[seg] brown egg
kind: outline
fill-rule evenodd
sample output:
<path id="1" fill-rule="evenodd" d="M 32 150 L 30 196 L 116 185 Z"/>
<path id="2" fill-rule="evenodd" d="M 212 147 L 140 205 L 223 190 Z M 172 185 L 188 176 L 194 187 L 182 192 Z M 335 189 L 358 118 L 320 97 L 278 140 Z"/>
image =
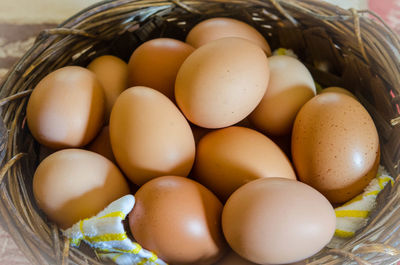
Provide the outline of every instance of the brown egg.
<path id="1" fill-rule="evenodd" d="M 146 86 L 158 90 L 174 102 L 174 88 L 176 76 L 180 67 L 186 58 L 194 51 L 193 47 L 181 41 L 168 38 L 157 38 L 144 43 L 133 52 L 129 61 L 129 82 L 130 86 Z"/>
<path id="2" fill-rule="evenodd" d="M 293 128 L 292 139 L 292 155 L 294 164 L 300 180 L 314 187 L 327 197 L 333 203 L 341 203 L 347 201 L 361 192 L 376 175 L 377 166 L 379 162 L 379 142 L 377 130 L 371 117 L 361 104 L 351 97 L 340 93 L 324 93 L 317 96 L 305 104 L 298 114 Z"/>
<path id="3" fill-rule="evenodd" d="M 197 147 L 197 151 L 194 172 L 195 179 L 213 191 L 223 202 L 237 189 L 248 182 L 260 178 L 269 178 L 276 177 L 292 179 L 296 179 L 295 173 L 287 157 L 279 147 L 267 137 L 257 131 L 247 128 L 235 126 L 214 131 L 208 134 L 201 139 Z"/>
<path id="4" fill-rule="evenodd" d="M 186 178 L 173 176 L 164 176 L 152 180 L 142 186 L 136 193 L 136 204 L 129 216 L 130 229 L 137 242 L 147 249 L 155 252 L 162 259 L 168 263 L 179 265 L 188 264 L 205 265 L 212 264 L 223 255 L 226 247 L 221 228 L 221 219 L 222 205 L 215 195 L 203 186 L 192 180 Z"/>
<path id="5" fill-rule="evenodd" d="M 115 163 L 115 158 L 112 149 L 110 139 L 109 130 L 109 126 L 105 126 L 100 132 L 96 138 L 92 141 L 88 147 L 88 150 L 99 154 L 105 157 L 111 161 Z"/>
<path id="6" fill-rule="evenodd" d="M 40 81 L 33 91 L 29 99 L 27 107 L 27 122 L 30 130 L 35 139 L 40 143 L 50 148 L 57 149 L 71 147 L 81 147 L 89 143 L 97 134 L 104 122 L 104 94 L 103 89 L 100 83 L 92 72 L 84 68 L 76 66 L 68 66 L 59 69 L 49 74 Z"/>
<path id="7" fill-rule="evenodd" d="M 126 90 L 119 96 L 113 108 L 110 119 L 110 136 L 113 153 L 120 167 L 128 178 L 137 185 L 141 185 L 153 178 L 166 175 L 176 175 L 184 177 L 188 175 L 193 165 L 195 153 L 195 143 L 191 129 L 187 121 L 172 101 L 159 92 L 153 89 L 145 87 L 134 87 Z"/>
<path id="8" fill-rule="evenodd" d="M 309 257 L 321 250 L 333 237 L 336 226 L 336 218 L 334 210 L 328 200 L 316 190 L 302 182 L 281 178 L 266 178 L 253 181 L 243 186 L 233 193 L 225 205 L 222 214 L 222 226 L 225 237 L 232 249 L 243 257 L 257 264 L 284 264 L 299 261 Z"/>
<path id="9" fill-rule="evenodd" d="M 327 87 L 329 88 L 322 89 L 320 93 L 319 94 L 330 92 L 343 93 L 347 95 L 352 97 L 357 100 L 357 99 L 354 94 L 353 94 L 349 91 L 343 88 L 339 87 Z"/>
<path id="10" fill-rule="evenodd" d="M 33 188 L 34 196 L 38 205 L 51 221 L 55 222 L 61 229 L 67 229 L 82 219 L 94 216 L 115 200 L 125 195 L 129 194 L 129 187 L 127 182 L 117 167 L 107 159 L 100 155 L 89 151 L 78 149 L 66 149 L 54 153 L 43 160 L 37 168 L 33 178 Z"/>
<path id="11" fill-rule="evenodd" d="M 222 259 L 218 261 L 215 265 L 257 265 L 241 257 L 236 253 L 234 251 L 230 251 L 227 255 L 225 255 Z"/>
<path id="12" fill-rule="evenodd" d="M 270 81 L 266 93 L 257 108 L 253 111 L 249 117 L 250 120 L 258 130 L 270 135 L 281 135 L 290 134 L 296 115 L 302 106 L 316 94 L 316 88 L 312 76 L 306 67 L 298 60 L 289 56 L 281 55 L 270 56 L 268 61 L 270 70 Z"/>
<path id="13" fill-rule="evenodd" d="M 95 74 L 102 85 L 104 90 L 106 106 L 106 119 L 108 122 L 111 111 L 113 105 L 116 99 L 122 91 L 128 88 L 128 65 L 124 61 L 117 57 L 109 55 L 104 55 L 106 56 L 101 56 L 92 61 L 87 67 L 90 70 L 95 73 Z"/>
<path id="14" fill-rule="evenodd" d="M 267 55 L 270 56 L 271 52 L 269 45 L 265 39 L 256 29 L 249 25 L 241 21 L 235 19 L 218 17 L 219 18 L 213 18 L 202 21 L 191 29 L 186 38 L 186 42 L 196 48 L 197 48 L 211 41 L 227 37 L 235 37 L 247 39 L 262 48 Z"/>
<path id="15" fill-rule="evenodd" d="M 225 38 L 210 42 L 194 51 L 185 61 L 182 65 L 178 73 L 175 85 L 175 95 L 177 104 L 188 119 L 193 123 L 199 126 L 207 128 L 220 128 L 232 125 L 244 119 L 247 115 L 251 113 L 261 100 L 267 88 L 269 75 L 268 60 L 262 49 L 247 40 L 238 38 Z"/>

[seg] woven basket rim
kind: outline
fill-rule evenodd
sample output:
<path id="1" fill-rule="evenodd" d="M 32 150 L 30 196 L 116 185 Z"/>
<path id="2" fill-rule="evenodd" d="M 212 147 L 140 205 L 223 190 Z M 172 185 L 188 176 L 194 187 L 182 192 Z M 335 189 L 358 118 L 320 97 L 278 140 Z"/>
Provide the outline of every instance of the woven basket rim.
<path id="1" fill-rule="evenodd" d="M 41 64 L 31 64 L 63 38 L 76 36 L 91 39 L 96 39 L 96 35 L 83 29 L 74 27 L 75 24 L 89 20 L 99 12 L 113 8 L 126 7 L 133 3 L 143 3 L 143 5 L 159 5 L 166 10 L 176 8 L 191 12 L 204 9 L 204 5 L 211 4 L 225 4 L 249 6 L 259 6 L 269 10 L 276 9 L 276 15 L 286 19 L 290 23 L 295 25 L 297 20 L 293 13 L 302 12 L 315 19 L 322 19 L 329 23 L 340 22 L 347 26 L 346 31 L 351 31 L 356 35 L 357 41 L 355 47 L 358 46 L 358 57 L 368 64 L 376 62 L 368 54 L 370 48 L 364 48 L 371 43 L 366 41 L 365 27 L 377 27 L 383 36 L 387 36 L 383 45 L 387 50 L 388 56 L 393 54 L 391 64 L 395 65 L 388 74 L 400 72 L 400 38 L 375 13 L 365 10 L 346 10 L 318 0 L 290 1 L 278 0 L 251 0 L 247 1 L 237 0 L 232 1 L 218 0 L 205 0 L 201 1 L 193 0 L 157 0 L 153 1 L 147 0 L 122 0 L 112 1 L 106 0 L 95 4 L 79 12 L 60 24 L 54 29 L 46 31 L 39 35 L 34 45 L 14 66 L 9 72 L 0 88 L 0 106 L 4 106 L 1 114 L 7 125 L 16 126 L 12 124 L 22 121 L 16 117 L 23 113 L 23 106 L 27 102 L 27 97 L 32 90 L 28 87 L 18 86 L 18 78 L 29 80 L 30 75 L 38 69 L 40 70 Z M 390 245 L 372 243 L 366 240 L 356 246 L 352 245 L 357 240 L 362 240 L 362 235 L 347 242 L 342 249 L 333 249 L 325 251 L 326 256 L 321 258 L 338 257 L 348 261 L 355 261 L 361 264 L 370 264 L 365 258 L 368 253 L 390 253 L 396 261 L 400 261 L 400 251 Z M 3 184 L 0 193 L 1 197 L 0 208 L 0 216 L 7 218 L 6 225 L 11 234 L 22 250 L 26 253 L 35 243 L 44 242 L 40 237 L 31 232 L 30 236 L 30 243 L 25 243 L 20 230 L 26 221 L 22 218 L 17 219 L 21 224 L 11 224 L 15 215 L 19 208 L 12 203 L 14 198 L 9 192 L 5 193 L 6 188 Z M 9 129 L 11 137 L 1 150 L 6 152 L 0 172 L 0 181 L 7 182 L 16 166 L 27 154 L 13 152 L 18 149 L 14 140 L 16 127 Z M 67 259 L 68 241 L 62 238 L 59 231 L 55 226 L 50 226 L 50 230 L 56 250 L 56 259 L 64 263 Z M 399 176 L 395 173 L 396 183 L 387 200 L 389 206 L 382 208 L 381 213 L 390 211 L 391 207 L 395 209 L 400 208 L 400 203 L 395 203 L 399 200 Z M 74 262 L 78 264 L 77 259 L 88 260 L 89 264 L 99 264 L 96 260 L 80 254 L 78 250 L 71 249 L 71 255 L 75 255 Z M 391 117 L 387 131 L 393 132 L 400 123 L 400 115 Z M 336 15 L 327 15 L 323 12 L 319 13 L 304 8 L 309 5 L 313 5 L 317 8 L 329 10 Z M 37 258 L 28 253 L 28 259 L 39 264 L 44 261 L 43 257 Z M 399 91 L 399 87 L 394 86 L 395 97 L 390 103 L 394 108 Z M 391 75 L 389 82 L 395 83 L 400 77 Z M 376 225 L 380 222 L 376 222 L 369 225 L 369 229 L 377 229 Z M 397 229 L 400 224 L 400 219 L 398 223 L 394 224 L 390 229 Z M 309 264 L 321 264 L 319 260 L 309 261 Z M 366 14 L 378 19 L 376 21 L 362 15 Z M 39 251 L 40 246 L 30 250 L 31 252 Z M 11 109 L 14 113 L 8 113 Z M 337 264 L 326 261 L 330 264 Z"/>

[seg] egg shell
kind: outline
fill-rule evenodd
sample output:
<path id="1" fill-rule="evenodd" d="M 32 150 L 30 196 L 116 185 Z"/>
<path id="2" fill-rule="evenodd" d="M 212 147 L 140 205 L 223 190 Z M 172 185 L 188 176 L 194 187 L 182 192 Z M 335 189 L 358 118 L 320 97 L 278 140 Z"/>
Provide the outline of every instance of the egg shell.
<path id="1" fill-rule="evenodd" d="M 195 50 L 183 63 L 178 73 L 175 85 L 175 97 L 178 105 L 188 120 L 199 126 L 207 128 L 220 128 L 232 125 L 244 119 L 247 115 L 251 113 L 258 104 L 263 96 L 267 88 L 269 75 L 268 60 L 264 52 L 259 47 L 247 40 L 238 38 L 223 38 L 208 43 Z"/>
<path id="2" fill-rule="evenodd" d="M 110 136 L 112 149 L 117 162 L 120 167 L 128 178 L 137 185 L 141 185 L 153 178 L 166 175 L 175 175 L 184 177 L 188 175 L 193 165 L 195 153 L 195 144 L 192 132 L 188 122 L 171 100 L 159 92 L 153 89 L 145 87 L 134 87 L 126 90 L 119 96 L 113 108 L 110 119 Z"/>
<path id="3" fill-rule="evenodd" d="M 168 263 L 180 265 L 186 264 L 207 265 L 212 264 L 222 256 L 226 249 L 226 244 L 221 231 L 221 219 L 222 205 L 215 195 L 203 186 L 196 182 L 186 178 L 174 176 L 164 176 L 152 180 L 143 185 L 136 193 L 136 204 L 129 216 L 130 229 L 136 241 L 145 248 L 154 251 L 162 259 Z"/>
<path id="4" fill-rule="evenodd" d="M 301 182 L 287 179 L 275 178 L 266 178 L 253 181 L 243 186 L 233 193 L 225 205 L 222 214 L 222 227 L 226 239 L 233 250 L 246 259 L 258 264 L 282 264 L 300 261 L 313 255 L 319 251 L 330 241 L 334 234 L 336 223 L 336 218 L 334 210 L 328 200 L 316 190 Z"/>
<path id="5" fill-rule="evenodd" d="M 226 255 L 214 265 L 257 265 L 243 258 L 233 251 L 231 251 Z"/>
<path id="6" fill-rule="evenodd" d="M 89 151 L 78 149 L 66 149 L 56 152 L 47 157 L 40 163 L 35 172 L 33 179 L 33 189 L 34 197 L 38 205 L 50 220 L 54 222 L 62 229 L 66 229 L 81 220 L 94 216 L 115 200 L 129 193 L 128 183 L 119 170 L 111 161 L 100 155 Z"/>
<path id="7" fill-rule="evenodd" d="M 354 94 L 347 90 L 343 88 L 339 87 L 327 87 L 329 88 L 322 89 L 320 93 L 319 94 L 330 92 L 343 93 L 347 95 L 352 97 L 357 100 L 357 99 Z"/>
<path id="8" fill-rule="evenodd" d="M 253 27 L 241 21 L 235 19 L 229 18 L 218 17 L 205 20 L 199 23 L 192 28 L 188 34 L 186 38 L 186 42 L 196 48 L 197 48 L 211 41 L 227 37 L 235 37 L 247 39 L 257 45 L 264 50 L 264 51 L 269 57 L 271 54 L 271 50 L 268 43 L 262 35 Z"/>
<path id="9" fill-rule="evenodd" d="M 158 38 L 146 42 L 139 46 L 132 54 L 129 61 L 129 82 L 130 86 L 146 86 L 158 90 L 169 98 L 174 102 L 174 90 L 175 80 L 179 69 L 184 61 L 195 49 L 188 44 L 178 40 L 167 38 Z"/>
<path id="10" fill-rule="evenodd" d="M 92 61 L 87 67 L 90 70 L 95 73 L 96 76 L 102 85 L 104 92 L 105 96 L 106 112 L 106 120 L 109 121 L 109 116 L 111 112 L 112 107 L 116 99 L 122 92 L 124 90 L 128 88 L 128 65 L 124 61 L 117 57 L 109 55 L 105 55 L 97 58 Z"/>
<path id="11" fill-rule="evenodd" d="M 116 162 L 115 159 L 112 149 L 110 139 L 109 130 L 109 126 L 106 126 L 102 128 L 102 129 L 95 139 L 92 141 L 88 147 L 88 150 L 99 154 L 105 157 L 114 163 Z"/>
<path id="12" fill-rule="evenodd" d="M 313 78 L 307 68 L 298 60 L 292 57 L 283 55 L 270 56 L 268 61 L 270 72 L 270 78 L 267 90 L 259 105 L 251 114 L 249 118 L 257 129 L 269 135 L 283 135 L 290 134 L 296 115 L 302 106 L 316 94 L 316 90 Z"/>
<path id="13" fill-rule="evenodd" d="M 213 132 L 209 133 L 201 139 L 197 147 L 196 159 L 194 169 L 194 178 L 201 183 L 214 192 L 222 201 L 226 201 L 229 196 L 237 189 L 241 186 L 255 179 L 276 177 L 292 179 L 296 179 L 295 173 L 290 162 L 282 150 L 266 136 L 254 130 L 247 128 L 234 126 L 228 128 L 220 129 Z"/>
<path id="14" fill-rule="evenodd" d="M 322 93 L 305 104 L 297 115 L 292 134 L 292 156 L 296 171 L 300 180 L 314 187 L 327 197 L 333 203 L 341 203 L 349 200 L 361 192 L 376 175 L 379 159 L 379 140 L 377 131 L 373 121 L 368 112 L 358 101 L 351 97 L 341 93 Z"/>
<path id="15" fill-rule="evenodd" d="M 27 122 L 30 130 L 34 138 L 40 143 L 53 149 L 58 149 L 72 147 L 81 147 L 89 143 L 98 133 L 104 122 L 104 94 L 102 86 L 94 74 L 90 71 L 82 67 L 76 66 L 68 66 L 59 69 L 45 76 L 37 85 L 34 89 L 29 99 L 27 106 Z"/>

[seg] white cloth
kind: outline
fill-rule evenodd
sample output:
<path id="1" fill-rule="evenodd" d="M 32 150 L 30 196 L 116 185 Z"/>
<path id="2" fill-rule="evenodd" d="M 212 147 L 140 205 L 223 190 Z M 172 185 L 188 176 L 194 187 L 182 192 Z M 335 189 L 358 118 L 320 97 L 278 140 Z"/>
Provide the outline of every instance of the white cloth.
<path id="1" fill-rule="evenodd" d="M 166 263 L 160 259 L 153 253 L 144 249 L 137 243 L 130 240 L 127 235 L 124 226 L 122 222 L 134 207 L 135 199 L 133 195 L 127 195 L 113 202 L 106 208 L 94 217 L 82 220 L 77 223 L 70 228 L 64 231 L 64 235 L 69 238 L 72 246 L 78 246 L 82 240 L 84 241 L 98 252 L 99 257 L 106 259 L 111 259 L 119 265 L 166 265 Z"/>
<path id="2" fill-rule="evenodd" d="M 339 237 L 346 238 L 354 236 L 355 232 L 361 228 L 367 223 L 370 212 L 376 205 L 376 198 L 380 191 L 389 183 L 393 185 L 394 181 L 392 177 L 386 172 L 382 166 L 380 166 L 376 178 L 374 178 L 364 190 L 364 192 L 343 205 L 339 207 L 335 208 L 336 217 L 337 223 L 336 225 L 335 236 Z"/>

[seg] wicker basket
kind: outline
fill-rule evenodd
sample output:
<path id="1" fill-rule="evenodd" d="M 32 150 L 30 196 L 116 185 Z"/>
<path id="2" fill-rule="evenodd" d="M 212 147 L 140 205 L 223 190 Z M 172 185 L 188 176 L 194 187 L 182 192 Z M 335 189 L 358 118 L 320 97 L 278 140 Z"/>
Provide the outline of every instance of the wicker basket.
<path id="1" fill-rule="evenodd" d="M 35 205 L 32 194 L 32 177 L 38 162 L 38 145 L 33 139 L 25 123 L 25 109 L 29 93 L 45 74 L 66 65 L 85 65 L 98 55 L 113 54 L 127 60 L 134 49 L 142 42 L 155 37 L 166 36 L 183 40 L 190 28 L 198 22 L 208 17 L 223 16 L 233 17 L 245 21 L 258 29 L 267 39 L 273 49 L 280 47 L 291 48 L 309 68 L 317 82 L 324 86 L 342 86 L 352 91 L 372 115 L 379 131 L 383 164 L 394 177 L 399 176 L 400 139 L 400 96 L 400 39 L 371 11 L 344 10 L 317 0 L 290 1 L 276 0 L 137 0 L 119 0 L 100 3 L 74 16 L 56 28 L 42 32 L 33 46 L 8 74 L 0 90 L 1 114 L 5 127 L 1 124 L 1 158 L 3 162 L 0 172 L 0 213 L 6 227 L 25 255 L 35 264 L 102 264 L 90 249 L 69 249 L 69 245 L 56 226 L 49 223 Z M 378 206 L 372 216 L 368 225 L 353 238 L 342 243 L 337 249 L 326 248 L 316 255 L 308 259 L 304 264 L 391 264 L 400 260 L 400 216 L 399 179 L 393 187 L 387 187 L 378 198 Z M 330 72 L 319 70 L 321 65 Z"/>

